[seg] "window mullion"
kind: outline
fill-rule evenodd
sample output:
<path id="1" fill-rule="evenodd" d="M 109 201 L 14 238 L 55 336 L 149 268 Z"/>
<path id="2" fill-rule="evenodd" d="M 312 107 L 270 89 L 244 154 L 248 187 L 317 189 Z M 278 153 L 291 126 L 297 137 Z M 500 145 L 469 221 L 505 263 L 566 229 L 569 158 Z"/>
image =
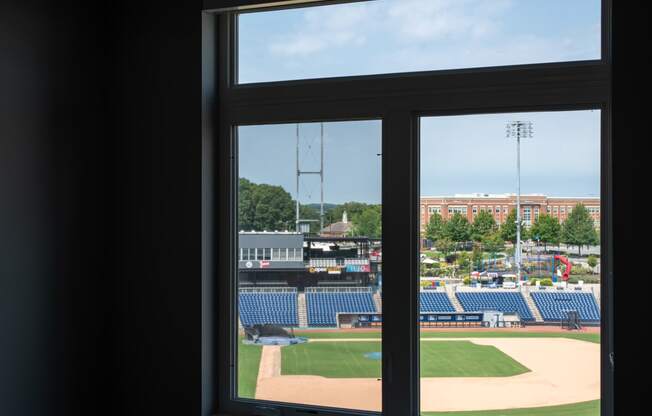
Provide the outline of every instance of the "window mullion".
<path id="1" fill-rule="evenodd" d="M 418 253 L 418 215 L 416 211 L 418 194 L 418 154 L 416 130 L 412 113 L 400 111 L 389 114 L 383 121 L 383 275 L 390 277 L 383 281 L 383 404 L 384 414 L 390 416 L 417 415 L 419 411 L 419 378 L 417 362 L 419 333 L 418 329 L 418 294 L 416 277 Z"/>

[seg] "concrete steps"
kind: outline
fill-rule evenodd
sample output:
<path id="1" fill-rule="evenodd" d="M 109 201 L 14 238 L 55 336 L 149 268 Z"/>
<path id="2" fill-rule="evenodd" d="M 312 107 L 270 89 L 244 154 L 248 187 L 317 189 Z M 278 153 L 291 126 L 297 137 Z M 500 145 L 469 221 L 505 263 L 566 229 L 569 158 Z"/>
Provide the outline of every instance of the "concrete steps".
<path id="1" fill-rule="evenodd" d="M 374 292 L 373 297 L 374 305 L 375 303 L 376 310 L 378 313 L 382 313 L 382 298 L 379 292 Z"/>
<path id="2" fill-rule="evenodd" d="M 528 290 L 523 292 L 521 292 L 525 300 L 527 305 L 530 309 L 535 319 L 535 322 L 539 323 L 544 321 L 541 314 Z"/>
<path id="3" fill-rule="evenodd" d="M 298 319 L 299 327 L 308 327 L 307 313 L 306 300 L 305 293 L 299 292 L 297 300 L 297 307 Z"/>
<path id="4" fill-rule="evenodd" d="M 456 313 L 457 312 L 464 312 L 464 310 L 461 304 L 455 295 L 455 291 L 448 287 L 446 288 L 446 292 L 447 294 L 449 299 L 455 308 Z"/>

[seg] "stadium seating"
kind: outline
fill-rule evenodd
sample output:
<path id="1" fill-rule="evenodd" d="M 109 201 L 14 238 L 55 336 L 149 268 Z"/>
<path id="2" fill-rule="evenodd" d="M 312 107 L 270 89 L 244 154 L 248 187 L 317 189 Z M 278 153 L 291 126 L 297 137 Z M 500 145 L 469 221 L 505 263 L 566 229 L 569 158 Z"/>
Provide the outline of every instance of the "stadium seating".
<path id="1" fill-rule="evenodd" d="M 297 307 L 297 292 L 239 292 L 239 311 L 241 323 L 245 326 L 260 324 L 273 324 L 285 326 L 298 326 Z"/>
<path id="2" fill-rule="evenodd" d="M 600 321 L 600 313 L 599 308 L 593 294 L 585 292 L 578 293 L 576 292 L 563 292 L 559 293 L 551 292 L 540 292 L 532 291 L 531 295 L 545 322 L 546 321 L 561 321 L 565 316 L 564 311 L 569 310 L 574 310 L 578 311 L 581 321 Z"/>
<path id="3" fill-rule="evenodd" d="M 306 292 L 307 317 L 309 326 L 337 326 L 336 316 L 337 312 L 366 313 L 376 312 L 376 310 L 371 292 Z"/>
<path id="4" fill-rule="evenodd" d="M 533 321 L 534 317 L 520 292 L 484 291 L 480 292 L 456 292 L 456 296 L 465 311 L 470 312 L 478 312 L 486 310 L 494 310 L 504 312 L 517 312 L 523 321 Z"/>
<path id="5" fill-rule="evenodd" d="M 420 292 L 420 313 L 435 312 L 455 312 L 455 308 L 445 292 Z"/>

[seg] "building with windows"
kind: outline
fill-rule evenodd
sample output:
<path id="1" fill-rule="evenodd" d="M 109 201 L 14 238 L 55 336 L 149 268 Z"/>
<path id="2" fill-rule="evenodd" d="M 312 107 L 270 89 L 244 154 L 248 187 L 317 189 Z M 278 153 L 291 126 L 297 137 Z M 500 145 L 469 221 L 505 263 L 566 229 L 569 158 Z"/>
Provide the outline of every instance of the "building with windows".
<path id="1" fill-rule="evenodd" d="M 341 237 L 307 236 L 299 232 L 279 231 L 270 232 L 240 231 L 238 237 L 238 280 L 240 287 L 265 286 L 289 286 L 302 290 L 306 287 L 317 286 L 332 286 L 336 287 L 357 286 L 366 286 L 377 283 L 381 270 L 381 249 L 378 242 L 365 237 Z"/>
<path id="2" fill-rule="evenodd" d="M 423 232 L 431 216 L 435 213 L 440 214 L 445 221 L 456 213 L 460 213 L 472 222 L 479 212 L 486 211 L 491 213 L 497 224 L 503 224 L 511 211 L 516 209 L 516 194 L 489 194 L 475 193 L 473 194 L 457 194 L 450 196 L 425 196 L 420 199 L 420 227 Z M 562 222 L 566 219 L 576 205 L 580 203 L 586 207 L 594 221 L 595 227 L 600 228 L 600 197 L 554 197 L 541 194 L 521 194 L 521 217 L 526 226 L 531 226 L 539 215 L 546 214 L 550 215 Z"/>
<path id="3" fill-rule="evenodd" d="M 319 234 L 324 237 L 346 237 L 351 231 L 353 227 L 352 223 L 348 221 L 348 216 L 346 211 L 344 211 L 342 217 L 342 221 L 332 223 L 322 228 Z"/>

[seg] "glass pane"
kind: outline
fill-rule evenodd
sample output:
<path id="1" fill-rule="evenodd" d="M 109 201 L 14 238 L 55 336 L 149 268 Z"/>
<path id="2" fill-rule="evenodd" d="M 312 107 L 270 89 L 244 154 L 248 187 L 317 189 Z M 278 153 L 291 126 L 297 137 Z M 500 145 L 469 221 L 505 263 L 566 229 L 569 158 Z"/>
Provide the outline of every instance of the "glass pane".
<path id="1" fill-rule="evenodd" d="M 381 121 L 360 121 L 248 126 L 238 127 L 238 155 L 239 172 L 238 209 L 239 249 L 257 254 L 238 262 L 238 284 L 239 328 L 237 385 L 239 397 L 254 399 L 373 411 L 381 411 L 381 284 L 382 280 L 381 199 Z"/>
<path id="2" fill-rule="evenodd" d="M 420 304 L 421 341 L 420 346 L 421 412 L 430 416 L 443 412 L 468 411 L 475 415 L 599 415 L 600 371 L 600 111 L 572 111 L 429 117 L 421 118 L 421 203 Z"/>
<path id="3" fill-rule="evenodd" d="M 240 14 L 238 27 L 239 83 L 245 83 L 417 71 L 437 70 L 601 59 L 601 5 L 599 0 L 386 0 L 362 2 Z"/>

